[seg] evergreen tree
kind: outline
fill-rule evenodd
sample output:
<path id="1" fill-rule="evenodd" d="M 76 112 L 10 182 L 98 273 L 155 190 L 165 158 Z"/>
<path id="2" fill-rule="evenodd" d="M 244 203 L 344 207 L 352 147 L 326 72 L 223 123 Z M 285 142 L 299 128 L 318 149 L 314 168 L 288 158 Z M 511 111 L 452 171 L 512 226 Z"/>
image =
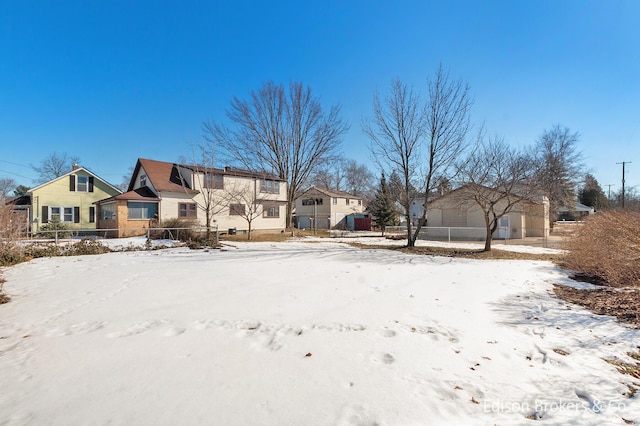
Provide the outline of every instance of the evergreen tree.
<path id="1" fill-rule="evenodd" d="M 371 206 L 371 213 L 377 218 L 377 222 L 382 231 L 382 235 L 384 235 L 387 226 L 393 226 L 397 224 L 397 215 L 389 187 L 387 184 L 384 173 L 381 176 L 380 184 L 377 190 L 375 198 Z"/>
<path id="2" fill-rule="evenodd" d="M 609 202 L 600 185 L 593 175 L 586 173 L 583 184 L 579 192 L 579 200 L 582 204 L 593 207 L 597 211 L 609 208 Z"/>

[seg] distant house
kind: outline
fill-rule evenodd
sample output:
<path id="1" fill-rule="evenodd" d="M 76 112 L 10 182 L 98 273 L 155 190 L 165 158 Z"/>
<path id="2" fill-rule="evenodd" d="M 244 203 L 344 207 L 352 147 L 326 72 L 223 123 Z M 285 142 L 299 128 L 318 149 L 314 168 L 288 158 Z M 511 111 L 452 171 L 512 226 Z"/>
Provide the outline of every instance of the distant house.
<path id="1" fill-rule="evenodd" d="M 594 207 L 588 206 L 583 204 L 577 201 L 573 206 L 562 206 L 558 208 L 557 216 L 558 220 L 565 221 L 578 221 L 582 220 L 590 215 L 595 213 Z"/>
<path id="2" fill-rule="evenodd" d="M 295 201 L 295 218 L 297 227 L 308 229 L 313 228 L 322 229 L 347 228 L 347 224 L 352 221 L 347 220 L 347 216 L 352 215 L 364 215 L 365 208 L 362 197 L 355 196 L 341 191 L 335 191 L 313 186 L 301 194 Z"/>
<path id="3" fill-rule="evenodd" d="M 16 209 L 26 210 L 31 227 L 31 231 L 35 233 L 40 231 L 42 227 L 53 221 L 59 221 L 68 229 L 96 229 L 96 211 L 95 202 L 106 197 L 111 197 L 121 193 L 121 191 L 85 168 L 74 165 L 72 170 L 68 173 L 29 190 L 26 195 L 16 199 L 14 203 Z"/>
<path id="4" fill-rule="evenodd" d="M 435 227 L 456 228 L 459 236 L 474 236 L 485 237 L 483 232 L 464 232 L 465 228 L 486 228 L 483 211 L 471 198 L 473 194 L 464 186 L 447 193 L 429 203 L 427 214 L 427 227 Z M 549 204 L 547 198 L 541 195 L 535 199 L 529 199 L 518 202 L 512 209 L 499 220 L 499 228 L 493 238 L 521 239 L 527 237 L 542 237 L 548 235 L 549 229 Z M 502 200 L 498 202 L 496 211 L 502 211 L 506 201 Z M 434 233 L 438 231 L 428 231 Z"/>
<path id="5" fill-rule="evenodd" d="M 155 227 L 170 219 L 183 219 L 195 225 L 205 226 L 206 222 L 205 206 L 207 196 L 203 192 L 210 194 L 215 206 L 210 210 L 214 212 L 212 225 L 225 232 L 232 230 L 241 234 L 248 229 L 248 223 L 242 216 L 248 211 L 255 211 L 256 216 L 252 222 L 252 230 L 260 232 L 279 232 L 285 229 L 287 183 L 276 176 L 262 173 L 255 173 L 229 168 L 221 169 L 207 168 L 139 158 L 136 164 L 127 192 L 102 200 L 98 202 L 98 229 L 116 229 L 109 236 L 120 237 L 145 234 L 143 228 Z"/>

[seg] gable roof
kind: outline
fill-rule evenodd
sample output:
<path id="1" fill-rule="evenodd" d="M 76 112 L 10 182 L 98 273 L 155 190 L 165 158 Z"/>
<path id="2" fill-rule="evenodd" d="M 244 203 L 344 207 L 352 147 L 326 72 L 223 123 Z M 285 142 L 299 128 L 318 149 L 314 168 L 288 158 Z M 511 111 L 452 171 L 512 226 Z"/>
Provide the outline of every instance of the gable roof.
<path id="1" fill-rule="evenodd" d="M 178 168 L 188 169 L 194 172 L 204 172 L 238 177 L 257 178 L 263 178 L 281 181 L 286 181 L 277 176 L 269 173 L 259 173 L 225 167 L 224 169 L 210 168 L 166 162 L 155 160 L 139 158 L 131 178 L 128 190 L 131 191 L 135 183 L 135 179 L 138 174 L 141 167 L 145 170 L 148 180 L 156 191 L 161 192 L 182 192 L 186 190 L 192 193 L 200 192 L 191 188 L 188 182 L 184 182 L 184 187 Z"/>
<path id="2" fill-rule="evenodd" d="M 296 198 L 299 198 L 311 191 L 316 191 L 326 195 L 333 198 L 343 198 L 358 199 L 362 199 L 362 197 L 356 196 L 343 191 L 337 191 L 315 186 L 311 186 Z"/>
<path id="3" fill-rule="evenodd" d="M 33 193 L 33 191 L 41 189 L 41 188 L 61 179 L 68 177 L 70 175 L 75 174 L 79 171 L 83 171 L 88 174 L 99 180 L 107 185 L 118 193 L 122 193 L 122 191 L 97 175 L 84 167 L 79 167 L 63 175 L 41 184 L 27 191 L 27 195 Z"/>

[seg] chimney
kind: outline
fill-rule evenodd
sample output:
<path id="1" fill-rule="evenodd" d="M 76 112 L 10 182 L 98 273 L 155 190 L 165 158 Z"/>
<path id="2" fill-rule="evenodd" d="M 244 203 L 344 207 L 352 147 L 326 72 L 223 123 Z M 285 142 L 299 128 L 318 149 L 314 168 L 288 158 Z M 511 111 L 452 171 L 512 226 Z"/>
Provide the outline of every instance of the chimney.
<path id="1" fill-rule="evenodd" d="M 72 171 L 74 171 L 78 169 L 79 167 L 77 163 L 74 163 L 72 166 Z"/>
<path id="2" fill-rule="evenodd" d="M 224 170 L 226 171 L 224 172 L 228 172 L 231 171 L 231 166 L 225 166 Z"/>

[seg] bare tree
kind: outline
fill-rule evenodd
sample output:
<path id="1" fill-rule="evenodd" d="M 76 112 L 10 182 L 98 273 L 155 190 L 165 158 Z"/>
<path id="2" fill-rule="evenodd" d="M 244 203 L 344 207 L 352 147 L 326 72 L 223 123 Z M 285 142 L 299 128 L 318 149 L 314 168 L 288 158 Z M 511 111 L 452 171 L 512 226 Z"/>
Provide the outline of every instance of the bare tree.
<path id="1" fill-rule="evenodd" d="M 0 205 L 4 204 L 5 200 L 9 193 L 17 187 L 16 181 L 12 178 L 0 178 Z"/>
<path id="2" fill-rule="evenodd" d="M 533 183 L 537 171 L 535 162 L 529 154 L 510 147 L 500 138 L 493 138 L 485 142 L 481 135 L 474 150 L 465 161 L 459 164 L 459 179 L 463 186 L 451 192 L 452 199 L 457 201 L 460 207 L 469 208 L 475 205 L 483 212 L 486 229 L 485 245 L 484 250 L 490 252 L 493 236 L 498 228 L 500 218 L 506 215 L 518 206 L 541 197 L 541 191 Z"/>
<path id="3" fill-rule="evenodd" d="M 326 114 L 323 110 L 319 98 L 313 95 L 311 89 L 298 82 L 291 82 L 287 91 L 282 84 L 267 82 L 257 91 L 252 91 L 248 99 L 234 98 L 226 114 L 233 126 L 229 129 L 212 120 L 203 123 L 205 139 L 221 148 L 228 159 L 246 169 L 256 172 L 268 172 L 288 181 L 287 192 L 287 226 L 291 226 L 292 213 L 296 196 L 308 180 L 312 172 L 324 159 L 333 155 L 339 146 L 341 136 L 348 130 L 348 126 L 340 117 L 340 106 L 332 106 Z"/>
<path id="4" fill-rule="evenodd" d="M 375 160 L 383 170 L 391 170 L 395 172 L 401 186 L 398 200 L 404 209 L 409 245 L 412 240 L 412 233 L 410 213 L 410 208 L 413 195 L 411 189 L 418 178 L 419 157 L 422 140 L 425 134 L 425 117 L 424 110 L 419 97 L 412 88 L 396 79 L 391 82 L 391 90 L 382 103 L 376 92 L 373 101 L 373 118 L 363 121 L 363 131 L 370 137 L 372 144 L 371 150 Z"/>
<path id="5" fill-rule="evenodd" d="M 312 185 L 332 190 L 346 192 L 353 195 L 365 198 L 373 198 L 374 179 L 373 175 L 365 164 L 359 164 L 356 160 L 337 157 L 326 161 L 315 169 L 310 179 Z"/>
<path id="6" fill-rule="evenodd" d="M 345 174 L 345 168 L 346 160 L 340 157 L 332 157 L 325 160 L 315 168 L 310 177 L 310 181 L 311 185 L 337 191 L 342 191 L 344 186 Z"/>
<path id="7" fill-rule="evenodd" d="M 433 78 L 428 80 L 428 96 L 424 104 L 411 88 L 397 80 L 391 82 L 391 92 L 382 105 L 376 93 L 373 103 L 374 114 L 372 119 L 363 123 L 363 129 L 372 141 L 372 152 L 383 169 L 398 173 L 402 182 L 401 203 L 405 211 L 408 247 L 414 246 L 422 225 L 425 221 L 427 208 L 431 194 L 445 178 L 449 178 L 455 171 L 454 164 L 466 147 L 466 138 L 470 128 L 470 111 L 472 103 L 469 93 L 469 87 L 460 80 L 452 80 L 440 65 Z M 424 198 L 425 209 L 414 232 L 410 215 L 411 202 L 419 194 Z"/>
<path id="8" fill-rule="evenodd" d="M 228 198 L 224 190 L 224 175 L 215 172 L 214 165 L 214 151 L 211 147 L 204 143 L 199 145 L 192 145 L 192 165 L 180 164 L 176 166 L 182 185 L 186 193 L 191 195 L 199 210 L 203 212 L 205 216 L 206 240 L 211 242 L 212 230 L 212 225 L 214 222 L 214 217 L 225 209 L 228 205 Z M 196 197 L 197 193 L 201 197 Z M 218 243 L 217 239 L 214 244 Z"/>
<path id="9" fill-rule="evenodd" d="M 71 171 L 74 164 L 78 164 L 80 160 L 75 156 L 68 156 L 66 152 L 60 155 L 56 152 L 54 152 L 42 160 L 40 162 L 38 166 L 31 165 L 31 168 L 38 174 L 37 183 L 43 183 L 61 176 Z"/>
<path id="10" fill-rule="evenodd" d="M 368 199 L 372 199 L 375 185 L 374 181 L 374 177 L 366 165 L 357 163 L 355 160 L 347 160 L 345 166 L 345 191 L 350 194 Z"/>
<path id="11" fill-rule="evenodd" d="M 259 192 L 258 185 L 260 184 L 259 179 L 254 178 L 251 182 L 251 187 L 237 182 L 234 185 L 225 185 L 225 192 L 230 215 L 236 215 L 244 219 L 247 224 L 248 229 L 247 234 L 247 239 L 251 241 L 254 220 L 260 217 L 265 212 L 265 203 L 269 203 L 273 198 L 267 194 Z"/>
<path id="12" fill-rule="evenodd" d="M 449 178 L 455 171 L 455 163 L 467 148 L 467 136 L 471 127 L 470 120 L 470 110 L 473 103 L 469 93 L 469 86 L 461 80 L 452 80 L 440 64 L 433 79 L 429 79 L 428 86 L 429 97 L 426 105 L 427 139 L 426 154 L 422 162 L 422 171 L 423 181 L 421 189 L 424 199 L 424 209 L 412 238 L 410 237 L 409 245 L 413 246 L 426 219 L 428 207 L 432 193 L 437 191 L 441 183 Z"/>
<path id="13" fill-rule="evenodd" d="M 122 176 L 122 180 L 120 184 L 115 186 L 123 192 L 127 191 L 133 174 L 135 170 L 135 166 L 129 166 L 128 171 L 128 173 Z"/>
<path id="14" fill-rule="evenodd" d="M 580 136 L 578 132 L 572 133 L 569 128 L 555 125 L 549 130 L 545 130 L 536 143 L 537 161 L 539 165 L 539 170 L 537 181 L 549 199 L 551 216 L 555 219 L 559 206 L 571 207 L 575 205 L 576 195 L 576 187 L 581 174 L 581 170 L 583 166 L 583 155 L 576 147 Z"/>

